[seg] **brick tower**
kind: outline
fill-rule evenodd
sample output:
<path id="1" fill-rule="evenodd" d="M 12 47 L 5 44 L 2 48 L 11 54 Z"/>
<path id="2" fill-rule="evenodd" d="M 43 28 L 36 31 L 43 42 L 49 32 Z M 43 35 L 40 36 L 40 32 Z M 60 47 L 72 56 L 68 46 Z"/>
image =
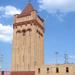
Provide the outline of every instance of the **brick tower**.
<path id="1" fill-rule="evenodd" d="M 42 18 L 37 14 L 36 9 L 35 11 L 31 3 L 30 2 L 22 12 L 23 13 L 15 15 L 14 23 L 14 27 L 12 28 L 14 28 L 13 37 L 13 43 L 12 58 L 12 70 L 15 71 L 29 71 L 34 70 L 35 66 L 38 65 L 43 65 L 44 63 L 44 22 Z"/>

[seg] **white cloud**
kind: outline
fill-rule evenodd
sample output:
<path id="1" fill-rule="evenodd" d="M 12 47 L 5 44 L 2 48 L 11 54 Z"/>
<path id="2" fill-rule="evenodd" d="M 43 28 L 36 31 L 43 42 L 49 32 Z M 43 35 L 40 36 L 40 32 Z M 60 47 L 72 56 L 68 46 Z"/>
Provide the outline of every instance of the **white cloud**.
<path id="1" fill-rule="evenodd" d="M 75 59 L 75 56 L 73 55 L 71 56 L 70 54 L 69 58 L 74 59 Z"/>
<path id="2" fill-rule="evenodd" d="M 1 6 L 0 8 L 0 12 L 2 17 L 10 17 L 16 14 L 20 14 L 21 12 L 21 10 L 16 8 L 16 7 L 9 5 L 7 6 Z"/>
<path id="3" fill-rule="evenodd" d="M 45 10 L 50 13 L 58 13 L 56 12 L 64 13 L 75 12 L 75 0 L 39 0 L 39 5 L 40 9 Z"/>
<path id="4" fill-rule="evenodd" d="M 12 40 L 13 27 L 10 25 L 4 25 L 0 23 L 0 41 L 5 42 L 11 42 Z"/>

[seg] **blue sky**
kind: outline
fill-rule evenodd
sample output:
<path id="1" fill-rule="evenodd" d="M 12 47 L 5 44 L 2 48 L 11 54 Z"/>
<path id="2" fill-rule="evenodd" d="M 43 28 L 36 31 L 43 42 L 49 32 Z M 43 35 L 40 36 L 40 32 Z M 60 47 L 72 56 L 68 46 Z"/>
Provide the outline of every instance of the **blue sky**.
<path id="1" fill-rule="evenodd" d="M 44 50 L 45 56 L 45 64 L 55 64 L 56 62 L 56 57 L 55 52 L 58 52 L 57 59 L 59 64 L 63 64 L 64 62 L 64 54 L 68 54 L 68 62 L 71 63 L 75 63 L 75 1 L 73 0 L 32 0 L 32 3 L 34 7 L 38 12 L 38 13 L 45 21 L 45 35 L 44 39 L 45 51 Z M 2 60 L 2 63 L 1 61 L 0 63 L 0 64 L 2 68 L 2 69 L 6 70 L 10 70 L 11 66 L 11 57 L 12 45 L 12 41 L 13 25 L 13 15 L 18 14 L 20 13 L 27 4 L 28 2 L 28 0 L 0 0 L 0 56 L 3 55 L 2 59 L 1 58 L 0 60 Z"/>

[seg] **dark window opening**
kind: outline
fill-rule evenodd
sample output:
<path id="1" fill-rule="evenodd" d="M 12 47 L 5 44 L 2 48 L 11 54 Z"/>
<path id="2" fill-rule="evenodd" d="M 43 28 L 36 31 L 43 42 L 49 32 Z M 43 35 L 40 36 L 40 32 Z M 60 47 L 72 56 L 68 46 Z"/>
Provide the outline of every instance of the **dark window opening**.
<path id="1" fill-rule="evenodd" d="M 38 73 L 40 73 L 40 68 L 38 68 Z"/>
<path id="2" fill-rule="evenodd" d="M 21 31 L 24 33 L 27 31 L 24 29 Z"/>
<path id="3" fill-rule="evenodd" d="M 33 25 L 32 23 L 31 26 Z"/>
<path id="4" fill-rule="evenodd" d="M 4 75 L 4 71 L 2 71 L 2 75 Z"/>
<path id="5" fill-rule="evenodd" d="M 38 32 L 38 30 L 35 31 Z"/>
<path id="6" fill-rule="evenodd" d="M 23 33 L 23 36 L 25 36 L 25 33 Z"/>
<path id="7" fill-rule="evenodd" d="M 68 73 L 69 72 L 69 68 L 67 66 L 66 68 L 66 72 Z"/>
<path id="8" fill-rule="evenodd" d="M 21 33 L 21 30 L 17 30 L 16 33 Z"/>
<path id="9" fill-rule="evenodd" d="M 56 73 L 59 73 L 59 68 L 56 68 Z"/>
<path id="10" fill-rule="evenodd" d="M 49 73 L 49 68 L 47 68 L 47 73 Z"/>

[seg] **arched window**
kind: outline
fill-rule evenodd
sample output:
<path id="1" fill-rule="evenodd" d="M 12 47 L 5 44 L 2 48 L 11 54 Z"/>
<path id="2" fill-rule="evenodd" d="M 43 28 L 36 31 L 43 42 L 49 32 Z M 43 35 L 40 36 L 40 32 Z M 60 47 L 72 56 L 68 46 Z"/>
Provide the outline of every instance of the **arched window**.
<path id="1" fill-rule="evenodd" d="M 40 73 L 40 68 L 38 68 L 38 73 Z"/>
<path id="2" fill-rule="evenodd" d="M 47 73 L 49 73 L 49 68 L 47 68 Z"/>
<path id="3" fill-rule="evenodd" d="M 25 36 L 25 34 L 26 30 L 24 29 L 21 31 L 23 32 L 23 36 Z"/>
<path id="4" fill-rule="evenodd" d="M 66 68 L 66 72 L 68 73 L 69 72 L 69 68 L 67 66 Z"/>
<path id="5" fill-rule="evenodd" d="M 59 69 L 60 68 L 56 67 L 56 73 L 59 73 Z"/>

